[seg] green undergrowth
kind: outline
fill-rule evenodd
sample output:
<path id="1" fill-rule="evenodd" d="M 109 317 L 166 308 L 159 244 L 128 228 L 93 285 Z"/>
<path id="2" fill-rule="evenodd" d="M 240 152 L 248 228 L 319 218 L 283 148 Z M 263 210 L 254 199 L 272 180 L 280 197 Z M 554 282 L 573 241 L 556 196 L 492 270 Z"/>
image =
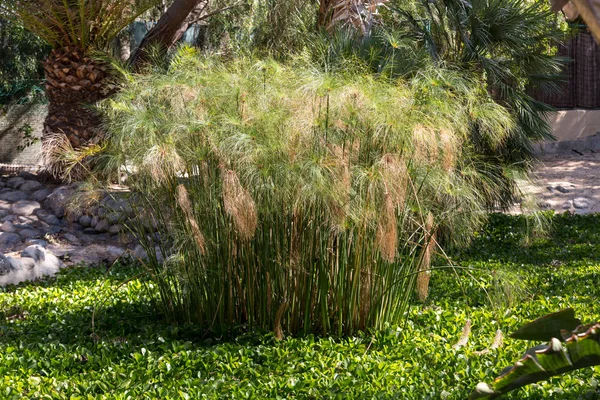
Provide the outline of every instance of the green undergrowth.
<path id="1" fill-rule="evenodd" d="M 347 338 L 290 337 L 278 342 L 271 333 L 246 332 L 242 325 L 232 334 L 207 334 L 199 328 L 169 326 L 153 312 L 151 294 L 144 290 L 139 267 L 114 266 L 108 273 L 105 268 L 68 268 L 52 279 L 0 289 L 0 399 L 96 399 L 304 398 L 465 399 L 477 382 L 493 380 L 504 366 L 512 365 L 528 347 L 530 343 L 505 339 L 503 347 L 481 355 L 476 353 L 489 347 L 498 328 L 506 335 L 527 321 L 570 305 L 584 322 L 600 321 L 600 216 L 554 216 L 552 229 L 543 237 L 526 239 L 527 224 L 524 218 L 494 215 L 486 229 L 480 232 L 470 248 L 451 256 L 459 269 L 440 269 L 433 272 L 430 297 L 426 304 L 412 304 L 407 325 Z M 514 399 L 597 399 L 600 369 L 588 368 L 573 374 L 531 386 L 506 397 Z M 472 321 L 471 335 L 466 346 L 454 349 L 467 319 Z"/>

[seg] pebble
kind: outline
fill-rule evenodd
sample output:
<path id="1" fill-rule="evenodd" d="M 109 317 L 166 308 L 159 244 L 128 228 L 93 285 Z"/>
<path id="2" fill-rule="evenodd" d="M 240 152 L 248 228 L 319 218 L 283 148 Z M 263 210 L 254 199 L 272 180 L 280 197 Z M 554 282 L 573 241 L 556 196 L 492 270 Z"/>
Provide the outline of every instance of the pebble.
<path id="1" fill-rule="evenodd" d="M 108 232 L 110 228 L 110 224 L 107 219 L 103 219 L 99 221 L 95 227 L 95 230 L 101 232 Z"/>
<path id="2" fill-rule="evenodd" d="M 0 245 L 8 246 L 12 246 L 15 245 L 20 242 L 21 238 L 18 234 L 15 233 L 3 232 L 1 233 L 0 234 Z"/>
<path id="3" fill-rule="evenodd" d="M 39 246 L 44 247 L 44 248 L 48 246 L 48 242 L 46 240 L 40 239 L 29 239 L 25 242 L 30 245 L 35 245 Z"/>
<path id="4" fill-rule="evenodd" d="M 70 233 L 67 233 L 63 235 L 63 239 L 69 242 L 74 245 L 81 245 L 82 242 L 81 241 L 78 237 Z"/>
<path id="5" fill-rule="evenodd" d="M 567 201 L 562 204 L 562 208 L 565 209 L 570 209 L 572 206 L 572 201 L 568 200 L 570 201 Z"/>
<path id="6" fill-rule="evenodd" d="M 556 190 L 564 194 L 566 193 L 570 193 L 571 191 L 572 190 L 561 185 L 560 185 L 556 187 Z"/>
<path id="7" fill-rule="evenodd" d="M 13 223 L 9 221 L 5 221 L 1 226 L 0 224 L 0 230 L 4 232 L 13 233 L 17 230 L 16 229 L 13 224 Z"/>
<path id="8" fill-rule="evenodd" d="M 36 201 L 40 202 L 44 201 L 51 192 L 49 189 L 44 188 L 42 189 L 36 190 L 31 196 L 32 199 Z"/>
<path id="9" fill-rule="evenodd" d="M 36 213 L 39 219 L 40 219 L 50 225 L 60 225 L 60 221 L 59 218 L 52 214 L 48 214 L 45 210 L 40 210 L 36 212 Z"/>
<path id="10" fill-rule="evenodd" d="M 7 186 L 8 186 L 13 189 L 17 189 L 22 185 L 25 183 L 25 179 L 24 179 L 21 177 L 15 177 L 8 179 L 7 184 Z"/>
<path id="11" fill-rule="evenodd" d="M 14 214 L 24 216 L 28 216 L 32 214 L 37 210 L 41 208 L 40 203 L 33 201 L 21 200 L 13 204 L 11 211 Z"/>
<path id="12" fill-rule="evenodd" d="M 14 202 L 27 199 L 29 197 L 27 193 L 19 191 L 12 191 L 1 194 L 0 195 L 0 199 L 3 200 L 10 202 Z"/>
<path id="13" fill-rule="evenodd" d="M 41 232 L 37 230 L 33 229 L 24 229 L 19 232 L 19 233 L 21 237 L 26 239 L 31 238 L 38 238 L 41 236 Z"/>
<path id="14" fill-rule="evenodd" d="M 86 228 L 91 226 L 92 217 L 91 217 L 88 215 L 84 215 L 80 217 L 78 221 L 80 225 Z"/>
<path id="15" fill-rule="evenodd" d="M 29 181 L 25 181 L 22 185 L 20 185 L 19 189 L 23 191 L 35 191 L 41 188 L 42 186 L 43 185 L 39 182 L 34 180 L 27 180 Z"/>
<path id="16" fill-rule="evenodd" d="M 123 226 L 119 224 L 117 224 L 111 226 L 108 231 L 111 235 L 115 235 L 123 231 Z"/>
<path id="17" fill-rule="evenodd" d="M 590 204 L 590 200 L 585 198 L 577 198 L 573 200 L 573 206 L 577 209 L 584 209 L 589 208 Z"/>

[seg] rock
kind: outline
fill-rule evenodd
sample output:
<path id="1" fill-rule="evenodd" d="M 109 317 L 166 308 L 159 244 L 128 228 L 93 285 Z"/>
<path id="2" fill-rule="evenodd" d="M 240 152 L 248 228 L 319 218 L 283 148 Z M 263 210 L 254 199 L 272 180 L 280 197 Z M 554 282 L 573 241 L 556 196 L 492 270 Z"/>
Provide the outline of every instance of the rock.
<path id="1" fill-rule="evenodd" d="M 110 256 L 114 258 L 115 259 L 120 257 L 126 252 L 125 249 L 115 246 L 108 246 L 106 249 Z"/>
<path id="2" fill-rule="evenodd" d="M 6 211 L 10 210 L 11 206 L 11 202 L 10 204 L 9 202 L 4 200 L 0 200 L 0 210 L 6 210 Z"/>
<path id="3" fill-rule="evenodd" d="M 63 239 L 69 242 L 74 245 L 76 245 L 78 246 L 82 244 L 80 239 L 76 236 L 70 233 L 67 233 L 63 235 Z"/>
<path id="4" fill-rule="evenodd" d="M 98 235 L 101 233 L 97 231 L 94 228 L 90 227 L 85 229 L 84 228 L 83 233 L 86 235 Z"/>
<path id="5" fill-rule="evenodd" d="M 26 200 L 29 197 L 27 193 L 20 191 L 13 191 L 1 194 L 0 193 L 0 198 L 1 200 L 5 200 L 10 202 L 14 202 L 22 200 Z"/>
<path id="6" fill-rule="evenodd" d="M 32 245 L 30 246 L 29 246 L 21 252 L 21 257 L 25 257 L 33 259 L 36 262 L 44 261 L 45 260 L 46 252 L 44 248 L 40 246 L 36 245 Z"/>
<path id="7" fill-rule="evenodd" d="M 573 201 L 573 206 L 577 209 L 585 209 L 589 208 L 590 204 L 590 200 L 585 198 L 580 198 L 582 197 L 578 198 L 575 198 Z"/>
<path id="8" fill-rule="evenodd" d="M 17 264 L 16 266 L 13 260 L 15 259 L 11 257 L 7 257 L 0 253 L 0 277 L 4 276 L 16 270 L 17 270 Z"/>
<path id="9" fill-rule="evenodd" d="M 113 225 L 110 227 L 108 232 L 112 235 L 116 235 L 122 231 L 124 227 L 122 225 L 118 224 L 114 225 Z"/>
<path id="10" fill-rule="evenodd" d="M 0 220 L 3 222 L 8 221 L 13 222 L 17 220 L 17 216 L 15 215 L 9 214 L 7 215 Z"/>
<path id="11" fill-rule="evenodd" d="M 36 201 L 40 202 L 44 201 L 51 192 L 49 189 L 45 188 L 38 190 L 36 190 L 31 196 L 31 198 Z"/>
<path id="12" fill-rule="evenodd" d="M 120 214 L 124 214 L 131 215 L 133 214 L 133 210 L 130 203 L 128 199 L 121 197 L 115 197 L 107 196 L 102 202 L 104 207 L 110 212 L 116 212 Z"/>
<path id="13" fill-rule="evenodd" d="M 62 231 L 62 227 L 57 225 L 50 225 L 44 230 L 48 233 L 55 234 L 57 234 Z"/>
<path id="14" fill-rule="evenodd" d="M 65 215 L 66 204 L 69 200 L 73 194 L 73 190 L 67 186 L 61 186 L 53 191 L 50 195 L 48 195 L 45 201 L 45 205 L 46 209 L 50 210 L 56 217 L 61 218 Z"/>
<path id="15" fill-rule="evenodd" d="M 25 191 L 35 191 L 41 188 L 42 186 L 43 185 L 39 182 L 34 180 L 28 180 L 23 183 L 19 188 L 20 190 Z"/>
<path id="16" fill-rule="evenodd" d="M 21 200 L 12 205 L 11 209 L 12 213 L 18 215 L 24 216 L 28 216 L 32 214 L 37 210 L 41 208 L 41 206 L 38 202 L 25 200 Z"/>
<path id="17" fill-rule="evenodd" d="M 32 214 L 26 217 L 24 216 L 18 216 L 17 219 L 19 222 L 20 223 L 25 224 L 29 224 L 40 221 L 39 220 L 38 217 Z"/>
<path id="18" fill-rule="evenodd" d="M 562 208 L 565 209 L 570 209 L 572 206 L 572 201 L 568 200 L 570 201 L 567 201 L 562 204 Z"/>
<path id="19" fill-rule="evenodd" d="M 80 217 L 78 221 L 80 225 L 86 228 L 91 226 L 92 217 L 91 217 L 87 215 L 84 215 Z"/>
<path id="20" fill-rule="evenodd" d="M 554 193 L 554 188 L 550 185 L 545 188 L 551 193 Z"/>
<path id="21" fill-rule="evenodd" d="M 17 175 L 20 177 L 27 180 L 34 180 L 38 179 L 38 177 L 37 175 L 27 171 L 22 171 Z"/>
<path id="22" fill-rule="evenodd" d="M 95 227 L 95 230 L 101 232 L 108 232 L 108 231 L 110 228 L 110 224 L 107 219 L 103 219 L 99 221 Z"/>
<path id="23" fill-rule="evenodd" d="M 138 260 L 139 259 L 144 260 L 148 260 L 148 254 L 140 244 L 138 244 L 134 249 L 132 253 L 132 256 L 134 260 Z M 161 251 L 160 247 L 156 246 L 154 249 L 155 255 L 156 253 L 156 258 L 159 263 L 163 262 L 165 258 Z"/>
<path id="24" fill-rule="evenodd" d="M 50 214 L 41 208 L 40 210 L 36 211 L 36 213 L 37 217 L 46 223 L 50 225 L 60 225 L 60 221 L 59 218 L 54 215 Z"/>
<path id="25" fill-rule="evenodd" d="M 26 242 L 27 244 L 32 245 L 36 245 L 45 248 L 48 246 L 48 242 L 46 240 L 40 239 L 28 239 Z"/>
<path id="26" fill-rule="evenodd" d="M 15 233 L 4 232 L 0 233 L 0 245 L 9 246 L 13 246 L 20 242 L 21 241 L 21 237 L 17 234 Z"/>
<path id="27" fill-rule="evenodd" d="M 0 209 L 0 218 L 3 218 L 7 216 L 8 215 L 8 211 L 6 210 L 4 210 Z"/>
<path id="28" fill-rule="evenodd" d="M 91 221 L 91 227 L 96 227 L 96 226 L 100 220 L 101 219 L 97 216 L 94 216 Z"/>
<path id="29" fill-rule="evenodd" d="M 5 221 L 1 226 L 0 224 L 0 230 L 4 232 L 13 233 L 17 230 L 16 229 L 13 224 L 13 223 L 9 221 Z"/>
<path id="30" fill-rule="evenodd" d="M 6 183 L 4 181 L 0 180 L 0 188 L 4 188 L 6 185 Z"/>
<path id="31" fill-rule="evenodd" d="M 547 201 L 542 201 L 544 202 L 539 203 L 539 207 L 543 209 L 551 209 L 553 204 Z"/>
<path id="32" fill-rule="evenodd" d="M 97 212 L 97 216 L 100 218 L 105 218 L 105 217 L 107 213 L 106 209 L 102 207 L 100 207 Z"/>
<path id="33" fill-rule="evenodd" d="M 7 184 L 7 186 L 8 186 L 13 189 L 17 189 L 22 185 L 25 183 L 25 179 L 24 179 L 21 177 L 15 177 L 8 179 Z"/>
<path id="34" fill-rule="evenodd" d="M 571 189 L 561 185 L 557 185 L 559 186 L 556 186 L 556 190 L 564 194 L 566 193 L 570 193 L 571 191 Z"/>
<path id="35" fill-rule="evenodd" d="M 19 233 L 22 238 L 28 239 L 32 239 L 41 237 L 41 232 L 35 229 L 31 229 L 27 228 L 20 231 Z"/>

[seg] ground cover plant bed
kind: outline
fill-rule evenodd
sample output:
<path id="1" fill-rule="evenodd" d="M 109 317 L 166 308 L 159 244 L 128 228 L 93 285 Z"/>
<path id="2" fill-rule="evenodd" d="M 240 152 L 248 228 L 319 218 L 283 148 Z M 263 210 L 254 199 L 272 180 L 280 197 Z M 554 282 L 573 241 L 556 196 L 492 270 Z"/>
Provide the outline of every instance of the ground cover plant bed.
<path id="1" fill-rule="evenodd" d="M 513 364 L 531 344 L 506 338 L 498 349 L 489 349 L 498 329 L 506 336 L 524 323 L 550 312 L 571 306 L 585 323 L 600 320 L 600 215 L 575 216 L 561 215 L 552 217 L 553 225 L 546 237 L 527 239 L 528 224 L 523 217 L 493 215 L 488 226 L 478 234 L 472 246 L 451 256 L 460 269 L 439 269 L 432 273 L 430 297 L 425 304 L 412 303 L 406 325 L 344 338 L 288 337 L 278 342 L 271 333 L 244 332 L 244 326 L 236 327 L 233 333 L 207 335 L 200 328 L 171 326 L 153 312 L 154 293 L 145 289 L 141 267 L 115 265 L 107 272 L 106 268 L 75 267 L 64 270 L 54 278 L 0 289 L 0 398 L 105 399 L 338 398 L 465 399 L 479 381 L 491 382 L 504 367 Z M 599 368 L 588 368 L 525 388 L 505 396 L 510 399 L 598 399 Z M 458 346 L 467 319 L 471 320 L 471 333 L 466 344 Z"/>

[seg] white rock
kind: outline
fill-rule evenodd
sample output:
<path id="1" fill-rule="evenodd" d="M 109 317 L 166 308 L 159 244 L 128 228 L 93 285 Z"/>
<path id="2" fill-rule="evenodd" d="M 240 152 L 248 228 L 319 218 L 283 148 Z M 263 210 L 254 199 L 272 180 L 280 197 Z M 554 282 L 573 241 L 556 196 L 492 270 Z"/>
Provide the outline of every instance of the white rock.
<path id="1" fill-rule="evenodd" d="M 585 209 L 589 208 L 591 201 L 588 199 L 581 197 L 579 198 L 575 198 L 573 201 L 573 206 L 577 209 Z"/>

